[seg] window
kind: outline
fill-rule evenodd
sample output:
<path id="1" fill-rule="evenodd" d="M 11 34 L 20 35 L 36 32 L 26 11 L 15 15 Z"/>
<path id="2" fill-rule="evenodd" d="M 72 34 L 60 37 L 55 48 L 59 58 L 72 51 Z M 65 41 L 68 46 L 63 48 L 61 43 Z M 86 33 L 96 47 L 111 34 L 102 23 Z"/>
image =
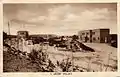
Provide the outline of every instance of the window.
<path id="1" fill-rule="evenodd" d="M 95 32 L 92 32 L 93 35 L 95 35 Z"/>
<path id="2" fill-rule="evenodd" d="M 94 36 L 93 38 L 94 42 L 96 39 Z"/>
<path id="3" fill-rule="evenodd" d="M 98 41 L 100 39 L 98 36 Z"/>
<path id="4" fill-rule="evenodd" d="M 85 35 L 85 33 L 82 33 L 82 35 Z"/>
<path id="5" fill-rule="evenodd" d="M 86 39 L 89 40 L 89 38 Z"/>
<path id="6" fill-rule="evenodd" d="M 88 35 L 90 33 L 87 32 L 86 34 Z"/>

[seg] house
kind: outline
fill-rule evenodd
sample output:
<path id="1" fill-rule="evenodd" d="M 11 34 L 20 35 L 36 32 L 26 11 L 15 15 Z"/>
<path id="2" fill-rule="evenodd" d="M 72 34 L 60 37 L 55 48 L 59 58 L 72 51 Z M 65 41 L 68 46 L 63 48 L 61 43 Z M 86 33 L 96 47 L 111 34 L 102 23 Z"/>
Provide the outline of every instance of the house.
<path id="1" fill-rule="evenodd" d="M 93 43 L 91 42 L 98 43 L 106 43 L 110 40 L 108 39 L 109 37 L 109 29 L 95 29 L 91 30 L 87 30 L 79 31 L 78 34 L 80 41 L 84 42 Z"/>
<path id="2" fill-rule="evenodd" d="M 117 34 L 110 34 L 109 37 L 109 44 L 112 46 L 117 48 Z"/>

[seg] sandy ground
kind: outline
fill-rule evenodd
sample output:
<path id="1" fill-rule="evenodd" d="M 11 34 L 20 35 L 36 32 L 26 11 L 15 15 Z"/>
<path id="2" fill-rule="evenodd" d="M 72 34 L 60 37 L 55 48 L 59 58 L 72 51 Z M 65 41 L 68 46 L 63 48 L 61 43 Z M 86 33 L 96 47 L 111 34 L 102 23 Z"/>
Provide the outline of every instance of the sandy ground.
<path id="1" fill-rule="evenodd" d="M 112 47 L 106 44 L 96 43 L 86 43 L 84 44 L 90 47 L 95 49 L 95 52 L 73 52 L 73 53 L 69 51 L 64 51 L 66 50 L 62 48 L 56 49 L 53 47 L 48 47 L 48 50 L 47 51 L 49 55 L 49 58 L 54 62 L 52 63 L 56 63 L 56 61 L 62 61 L 64 59 L 68 58 L 68 57 L 72 59 L 74 64 L 75 65 L 76 65 L 87 71 L 94 71 L 92 72 L 96 71 L 101 72 L 102 70 L 102 72 L 106 71 L 110 72 L 108 71 L 116 71 L 117 69 L 117 48 Z"/>
<path id="2" fill-rule="evenodd" d="M 50 60 L 55 64 L 58 62 L 56 61 L 60 62 L 64 59 L 70 58 L 72 60 L 72 64 L 76 66 L 80 66 L 78 67 L 87 72 L 102 72 L 106 71 L 108 72 L 112 71 L 116 72 L 117 70 L 117 48 L 115 48 L 103 43 L 83 43 L 86 45 L 96 50 L 94 51 L 96 52 L 91 52 L 87 51 L 83 52 L 77 51 L 79 52 L 72 52 L 67 50 L 63 48 L 55 48 L 52 46 L 48 46 L 48 45 L 43 47 L 43 51 L 48 53 L 49 57 Z M 4 50 L 5 51 L 6 51 L 5 47 Z M 32 69 L 31 69 L 32 71 L 34 70 Z"/>

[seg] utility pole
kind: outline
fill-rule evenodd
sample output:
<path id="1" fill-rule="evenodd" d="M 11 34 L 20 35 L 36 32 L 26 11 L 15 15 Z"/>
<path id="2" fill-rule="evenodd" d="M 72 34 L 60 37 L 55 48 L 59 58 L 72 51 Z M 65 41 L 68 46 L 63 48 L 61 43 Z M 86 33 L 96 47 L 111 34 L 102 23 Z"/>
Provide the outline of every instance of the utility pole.
<path id="1" fill-rule="evenodd" d="M 10 31 L 10 24 L 8 20 L 8 34 L 9 36 L 10 44 L 11 46 L 11 42 Z"/>
<path id="2" fill-rule="evenodd" d="M 8 33 L 10 36 L 10 24 L 8 20 Z"/>

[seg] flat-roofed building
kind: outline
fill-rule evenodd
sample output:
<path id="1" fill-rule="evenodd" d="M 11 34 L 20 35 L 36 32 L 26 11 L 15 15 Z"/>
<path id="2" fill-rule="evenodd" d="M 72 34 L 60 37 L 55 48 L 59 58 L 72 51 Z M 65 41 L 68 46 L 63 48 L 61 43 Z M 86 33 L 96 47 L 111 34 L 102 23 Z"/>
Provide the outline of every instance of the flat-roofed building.
<path id="1" fill-rule="evenodd" d="M 28 31 L 18 31 L 17 33 L 17 37 L 20 38 L 27 39 L 29 35 Z"/>
<path id="2" fill-rule="evenodd" d="M 80 31 L 78 32 L 79 38 L 82 42 L 90 42 L 93 43 L 91 42 L 98 43 L 106 43 L 110 40 L 108 39 L 109 37 L 109 29 L 94 29 L 92 30 L 88 30 Z"/>
<path id="3" fill-rule="evenodd" d="M 117 34 L 110 34 L 109 37 L 109 44 L 112 46 L 117 48 L 118 47 L 117 44 L 118 40 L 117 42 Z"/>
<path id="4" fill-rule="evenodd" d="M 78 35 L 81 41 L 84 42 L 92 42 L 92 38 L 91 35 L 92 31 L 90 30 L 86 30 L 82 31 L 79 31 Z"/>

